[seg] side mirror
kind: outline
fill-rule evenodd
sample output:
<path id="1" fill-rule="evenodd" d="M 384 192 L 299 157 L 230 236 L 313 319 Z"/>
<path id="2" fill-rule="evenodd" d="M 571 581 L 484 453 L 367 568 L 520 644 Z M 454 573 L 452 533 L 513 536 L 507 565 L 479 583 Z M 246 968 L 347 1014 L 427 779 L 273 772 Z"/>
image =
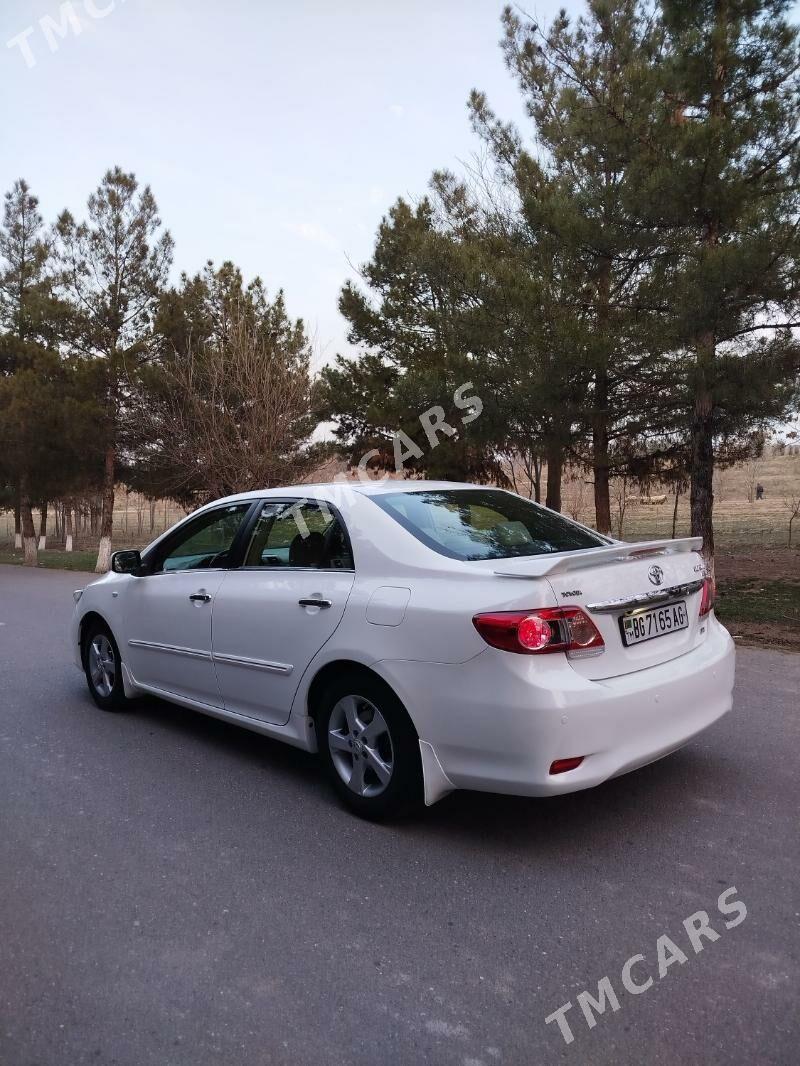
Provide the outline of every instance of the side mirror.
<path id="1" fill-rule="evenodd" d="M 111 568 L 114 573 L 123 574 L 137 574 L 142 566 L 141 553 L 135 549 L 117 551 L 113 553 L 111 559 Z"/>

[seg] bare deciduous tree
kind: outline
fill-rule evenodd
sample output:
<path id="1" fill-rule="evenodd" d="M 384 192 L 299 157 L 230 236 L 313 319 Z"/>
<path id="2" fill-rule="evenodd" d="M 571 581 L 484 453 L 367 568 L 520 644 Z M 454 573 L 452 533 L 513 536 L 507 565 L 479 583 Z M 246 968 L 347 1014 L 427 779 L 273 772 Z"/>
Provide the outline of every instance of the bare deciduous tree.
<path id="1" fill-rule="evenodd" d="M 209 499 L 298 480 L 306 470 L 307 458 L 304 448 L 316 421 L 310 415 L 310 348 L 304 336 L 298 347 L 296 335 L 288 347 L 281 343 L 281 333 L 266 334 L 243 315 L 235 314 L 224 339 L 188 345 L 186 353 L 166 364 L 162 370 L 160 397 L 154 402 L 150 393 L 143 416 L 158 451 L 153 460 L 164 471 L 166 495 Z"/>
<path id="2" fill-rule="evenodd" d="M 625 518 L 627 507 L 629 500 L 628 495 L 630 482 L 627 476 L 618 476 L 610 480 L 610 494 L 617 521 L 616 523 L 617 527 L 616 535 L 620 540 L 622 538 Z"/>
<path id="3" fill-rule="evenodd" d="M 747 492 L 747 501 L 752 504 L 755 500 L 756 492 L 756 486 L 759 480 L 761 472 L 763 468 L 763 459 L 762 455 L 758 454 L 749 458 L 745 468 Z"/>
<path id="4" fill-rule="evenodd" d="M 540 451 L 534 448 L 521 447 L 500 455 L 500 466 L 514 492 L 540 503 L 543 459 Z"/>
<path id="5" fill-rule="evenodd" d="M 570 479 L 565 501 L 565 509 L 570 516 L 576 521 L 581 521 L 581 515 L 585 508 L 586 484 L 579 470 Z"/>
<path id="6" fill-rule="evenodd" d="M 783 499 L 783 506 L 789 511 L 788 542 L 788 546 L 792 547 L 792 528 L 794 520 L 800 516 L 800 495 Z"/>

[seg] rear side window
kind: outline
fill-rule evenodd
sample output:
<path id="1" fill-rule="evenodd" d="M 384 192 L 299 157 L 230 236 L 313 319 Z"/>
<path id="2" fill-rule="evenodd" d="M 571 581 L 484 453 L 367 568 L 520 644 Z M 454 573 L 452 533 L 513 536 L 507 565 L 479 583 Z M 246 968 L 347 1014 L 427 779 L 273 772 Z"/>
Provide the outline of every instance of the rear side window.
<path id="1" fill-rule="evenodd" d="M 370 498 L 424 544 L 445 556 L 466 561 L 540 555 L 602 546 L 608 542 L 562 517 L 521 498 L 497 489 L 465 489 L 377 494 Z"/>
<path id="2" fill-rule="evenodd" d="M 255 525 L 246 553 L 244 565 L 248 567 L 270 567 L 336 569 L 353 569 L 353 562 L 348 539 L 338 516 L 324 503 L 306 500 L 265 502 Z"/>

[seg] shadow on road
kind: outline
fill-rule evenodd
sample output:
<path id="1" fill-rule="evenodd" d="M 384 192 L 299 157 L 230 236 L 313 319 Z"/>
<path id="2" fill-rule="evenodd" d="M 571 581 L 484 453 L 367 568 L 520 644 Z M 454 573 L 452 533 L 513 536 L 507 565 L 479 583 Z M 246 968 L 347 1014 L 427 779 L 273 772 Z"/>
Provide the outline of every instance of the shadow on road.
<path id="1" fill-rule="evenodd" d="M 438 839 L 485 847 L 488 840 L 502 851 L 533 850 L 542 858 L 561 856 L 566 851 L 595 850 L 604 844 L 615 849 L 631 845 L 641 846 L 689 829 L 701 806 L 707 815 L 722 809 L 718 799 L 741 789 L 748 768 L 714 754 L 713 747 L 699 739 L 663 760 L 589 790 L 550 798 L 528 798 L 462 791 L 455 792 L 414 818 L 392 824 L 363 826 L 367 833 L 400 835 L 406 842 Z M 291 818 L 315 820 L 322 813 L 334 823 L 341 818 L 351 827 L 353 816 L 341 807 L 323 780 L 316 756 L 228 723 L 149 697 L 137 700 L 125 717 L 215 751 L 220 758 L 219 774 L 252 768 L 264 774 L 263 788 L 289 789 Z"/>

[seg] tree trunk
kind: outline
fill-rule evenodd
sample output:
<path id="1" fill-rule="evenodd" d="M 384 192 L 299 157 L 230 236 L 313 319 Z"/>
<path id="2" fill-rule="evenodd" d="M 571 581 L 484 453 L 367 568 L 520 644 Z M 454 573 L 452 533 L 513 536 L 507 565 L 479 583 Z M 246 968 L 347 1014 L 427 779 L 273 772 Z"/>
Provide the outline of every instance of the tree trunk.
<path id="1" fill-rule="evenodd" d="M 696 345 L 696 373 L 694 395 L 694 406 L 691 429 L 691 479 L 690 496 L 691 534 L 703 538 L 702 553 L 712 578 L 714 567 L 713 514 L 714 429 L 713 416 L 714 401 L 713 386 L 716 339 L 713 329 L 709 328 L 699 334 Z M 726 0 L 715 0 L 715 26 L 713 38 L 713 69 L 709 107 L 709 122 L 717 144 L 722 144 L 722 127 L 725 123 L 724 92 L 727 75 L 727 43 L 729 12 Z M 703 243 L 706 249 L 712 249 L 718 244 L 720 227 L 718 216 L 713 215 L 707 222 Z"/>
<path id="2" fill-rule="evenodd" d="M 15 487 L 14 502 L 14 546 L 16 552 L 22 549 L 22 536 L 21 513 L 20 496 L 19 487 Z"/>
<path id="3" fill-rule="evenodd" d="M 546 493 L 546 506 L 555 511 L 561 512 L 561 488 L 563 457 L 563 449 L 560 442 L 552 441 L 548 443 L 546 452 L 547 466 Z"/>
<path id="4" fill-rule="evenodd" d="M 714 460 L 713 429 L 713 397 L 709 379 L 713 364 L 715 345 L 713 335 L 706 334 L 697 347 L 697 380 L 695 386 L 695 398 L 691 429 L 691 478 L 690 497 L 691 535 L 703 538 L 702 554 L 713 575 L 714 544 L 713 535 L 713 482 Z"/>
<path id="5" fill-rule="evenodd" d="M 65 543 L 65 551 L 70 554 L 73 550 L 73 519 L 72 506 L 70 500 L 65 504 L 64 515 Z"/>
<path id="6" fill-rule="evenodd" d="M 600 276 L 598 284 L 598 301 L 597 312 L 599 343 L 598 362 L 594 375 L 594 401 L 592 417 L 592 430 L 594 494 L 597 531 L 606 534 L 611 534 L 611 515 L 609 481 L 609 377 L 606 345 L 610 298 L 611 264 L 608 258 L 604 257 L 601 263 Z"/>
<path id="7" fill-rule="evenodd" d="M 20 500 L 22 537 L 24 548 L 24 566 L 38 567 L 38 555 L 36 534 L 30 497 L 23 481 Z"/>
<path id="8" fill-rule="evenodd" d="M 532 480 L 534 492 L 534 498 L 536 503 L 541 503 L 541 485 L 542 463 L 542 458 L 538 454 L 533 457 L 532 464 L 533 475 Z"/>
<path id="9" fill-rule="evenodd" d="M 41 505 L 40 514 L 39 537 L 39 541 L 38 546 L 39 550 L 46 550 L 47 531 L 48 505 L 45 500 Z"/>
<path id="10" fill-rule="evenodd" d="M 672 539 L 675 539 L 676 535 L 677 515 L 680 496 L 680 492 L 676 487 L 672 521 Z"/>
<path id="11" fill-rule="evenodd" d="M 611 534 L 611 518 L 609 472 L 609 442 L 606 410 L 595 412 L 592 429 L 594 497 L 596 521 L 595 527 L 601 534 Z M 607 398 L 607 375 L 604 369 L 598 370 L 595 381 L 595 397 L 597 402 L 601 392 Z M 604 399 L 603 404 L 605 409 L 606 400 Z"/>
<path id="12" fill-rule="evenodd" d="M 111 545 L 112 541 L 115 481 L 115 447 L 112 443 L 106 447 L 103 482 L 101 535 L 95 572 L 104 573 L 110 569 Z"/>

